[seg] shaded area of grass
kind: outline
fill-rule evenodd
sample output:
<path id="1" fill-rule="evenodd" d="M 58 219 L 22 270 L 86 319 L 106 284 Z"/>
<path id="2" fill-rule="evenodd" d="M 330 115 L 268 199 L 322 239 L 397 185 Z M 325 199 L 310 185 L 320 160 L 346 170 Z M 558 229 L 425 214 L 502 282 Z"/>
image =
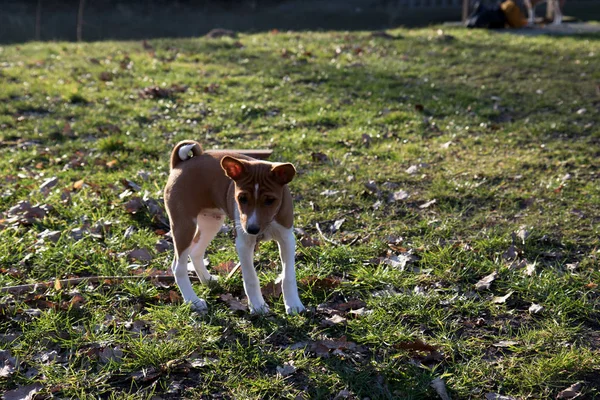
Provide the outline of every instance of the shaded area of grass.
<path id="1" fill-rule="evenodd" d="M 431 380 L 440 376 L 454 398 L 482 397 L 491 392 L 518 397 L 548 397 L 581 380 L 585 397 L 599 396 L 598 334 L 599 180 L 599 37 L 522 38 L 475 31 L 393 30 L 394 41 L 361 32 L 298 33 L 243 35 L 238 39 L 193 39 L 77 44 L 56 43 L 1 47 L 0 74 L 1 193 L 0 198 L 0 285 L 5 286 L 77 276 L 150 274 L 169 269 L 171 255 L 160 206 L 169 150 L 180 139 L 197 138 L 205 148 L 273 147 L 273 161 L 293 161 L 299 173 L 292 185 L 299 239 L 297 264 L 302 300 L 314 310 L 304 316 L 286 317 L 280 297 L 269 298 L 272 314 L 261 318 L 231 311 L 220 295 L 243 296 L 239 274 L 209 287 L 195 286 L 212 308 L 202 317 L 178 304 L 177 288 L 140 280 L 54 288 L 42 295 L 2 296 L 2 346 L 18 359 L 13 372 L 0 383 L 6 390 L 40 381 L 44 392 L 73 397 L 142 398 L 164 396 L 243 398 L 332 398 L 340 394 L 362 398 L 432 398 Z M 209 249 L 210 264 L 225 277 L 227 261 L 236 259 L 231 233 L 220 234 Z M 265 285 L 278 275 L 277 247 L 266 242 L 256 257 L 260 278 Z M 475 290 L 475 283 L 496 270 L 497 275 L 488 290 Z M 292 360 L 296 371 L 285 376 L 276 370 Z M 437 346 L 436 352 L 417 347 L 416 339 Z M 131 256 L 136 249 L 146 249 L 148 257 Z M 314 224 L 318 223 L 331 243 L 322 239 Z"/>

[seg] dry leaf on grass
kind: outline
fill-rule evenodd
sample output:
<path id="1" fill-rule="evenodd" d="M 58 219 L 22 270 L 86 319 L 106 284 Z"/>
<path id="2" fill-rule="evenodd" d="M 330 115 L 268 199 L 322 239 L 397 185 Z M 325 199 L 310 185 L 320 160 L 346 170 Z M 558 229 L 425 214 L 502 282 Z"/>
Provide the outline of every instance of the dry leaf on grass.
<path id="1" fill-rule="evenodd" d="M 445 383 L 444 382 L 439 376 L 432 381 L 430 385 L 434 388 L 437 393 L 442 400 L 450 400 L 450 398 L 447 392 Z"/>
<path id="2" fill-rule="evenodd" d="M 485 397 L 486 400 L 517 400 L 516 398 L 509 396 L 502 395 L 495 393 L 487 393 Z"/>
<path id="3" fill-rule="evenodd" d="M 511 347 L 516 345 L 520 342 L 509 340 L 502 340 L 492 345 L 495 347 L 502 348 L 504 348 Z"/>
<path id="4" fill-rule="evenodd" d="M 279 298 L 282 294 L 282 286 L 281 281 L 277 281 L 279 282 L 270 282 L 265 285 L 261 290 L 262 294 L 265 299 Z"/>
<path id="5" fill-rule="evenodd" d="M 329 326 L 333 326 L 341 324 L 346 324 L 347 319 L 337 314 L 336 314 L 331 317 L 327 318 L 326 319 L 322 321 L 321 325 L 326 327 Z"/>
<path id="6" fill-rule="evenodd" d="M 239 299 L 235 298 L 232 294 L 227 293 L 225 294 L 220 295 L 220 299 L 228 304 L 229 308 L 234 311 L 245 311 L 247 310 L 247 306 L 242 303 Z"/>
<path id="7" fill-rule="evenodd" d="M 492 298 L 492 303 L 497 304 L 501 304 L 505 303 L 508 299 L 513 293 L 513 291 L 509 291 L 506 295 L 502 296 L 496 296 Z"/>
<path id="8" fill-rule="evenodd" d="M 582 382 L 578 382 L 565 389 L 560 392 L 559 393 L 556 398 L 559 399 L 573 399 L 578 397 L 581 396 L 580 390 L 582 389 Z"/>
<path id="9" fill-rule="evenodd" d="M 279 376 L 284 377 L 288 376 L 292 374 L 296 371 L 293 360 L 288 362 L 287 362 L 282 366 L 278 366 L 276 367 L 277 373 Z"/>
<path id="10" fill-rule="evenodd" d="M 36 397 L 36 393 L 37 393 L 44 387 L 39 383 L 35 383 L 30 385 L 24 386 L 20 386 L 16 389 L 4 392 L 4 400 L 32 400 Z"/>
<path id="11" fill-rule="evenodd" d="M 417 339 L 413 341 L 400 342 L 394 345 L 395 348 L 408 350 L 433 352 L 438 350 L 438 346 L 435 346 L 424 343 L 421 339 Z"/>
<path id="12" fill-rule="evenodd" d="M 341 284 L 341 279 L 336 277 L 328 277 L 320 278 L 316 276 L 312 275 L 299 280 L 299 283 L 306 286 L 311 286 L 315 288 L 322 289 L 331 289 L 337 287 Z"/>
<path id="13" fill-rule="evenodd" d="M 127 258 L 131 261 L 150 261 L 154 258 L 153 257 L 147 248 L 141 248 L 140 249 L 136 249 L 131 251 L 127 254 Z"/>
<path id="14" fill-rule="evenodd" d="M 475 289 L 478 290 L 486 290 L 490 288 L 491 284 L 496 278 L 499 274 L 495 271 L 480 280 L 475 284 Z"/>
<path id="15" fill-rule="evenodd" d="M 15 372 L 16 363 L 16 359 L 12 355 L 9 350 L 0 350 L 0 377 L 7 378 Z"/>
<path id="16" fill-rule="evenodd" d="M 421 209 L 423 209 L 428 208 L 436 203 L 438 201 L 435 199 L 432 200 L 423 204 L 418 207 Z"/>
<path id="17" fill-rule="evenodd" d="M 226 275 L 228 274 L 235 268 L 236 264 L 234 261 L 230 260 L 228 261 L 222 262 L 211 268 L 222 275 Z"/>
<path id="18" fill-rule="evenodd" d="M 542 311 L 544 307 L 538 304 L 532 303 L 528 310 L 530 314 L 536 314 Z"/>

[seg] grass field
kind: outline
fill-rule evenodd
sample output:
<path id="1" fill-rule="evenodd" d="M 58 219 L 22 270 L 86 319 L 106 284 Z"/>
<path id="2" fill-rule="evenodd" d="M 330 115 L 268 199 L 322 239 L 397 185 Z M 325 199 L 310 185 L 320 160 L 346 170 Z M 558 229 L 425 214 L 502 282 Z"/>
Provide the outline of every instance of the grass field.
<path id="1" fill-rule="evenodd" d="M 567 388 L 587 399 L 600 397 L 600 119 L 600 37 L 522 37 L 479 31 L 426 29 L 390 31 L 394 39 L 363 33 L 269 33 L 219 39 L 154 40 L 150 42 L 32 43 L 0 47 L 0 287 L 51 281 L 49 288 L 0 294 L 0 388 L 8 397 L 38 391 L 38 398 L 161 398 L 418 399 L 441 398 L 434 387 L 444 386 L 453 399 L 568 398 Z M 168 273 L 172 253 L 161 193 L 168 171 L 168 156 L 173 144 L 182 139 L 198 139 L 205 148 L 273 148 L 272 161 L 293 161 L 299 174 L 290 185 L 296 202 L 297 268 L 301 297 L 310 312 L 288 317 L 274 282 L 280 267 L 275 243 L 262 243 L 255 260 L 271 314 L 256 317 L 245 311 L 241 275 L 228 273 L 237 261 L 231 231 L 220 234 L 208 250 L 211 268 L 222 277 L 216 285 L 194 287 L 211 309 L 199 316 L 183 303 Z M 136 276 L 132 279 L 90 279 L 72 287 L 60 278 Z"/>

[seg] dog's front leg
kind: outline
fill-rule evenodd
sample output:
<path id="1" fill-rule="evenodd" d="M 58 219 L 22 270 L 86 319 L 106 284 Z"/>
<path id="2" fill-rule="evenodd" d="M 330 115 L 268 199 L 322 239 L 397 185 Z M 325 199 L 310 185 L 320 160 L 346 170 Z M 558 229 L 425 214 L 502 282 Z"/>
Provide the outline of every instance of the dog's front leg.
<path id="1" fill-rule="evenodd" d="M 269 309 L 262 296 L 259 280 L 254 267 L 253 259 L 256 242 L 256 236 L 247 235 L 242 229 L 237 229 L 236 248 L 239 258 L 241 266 L 245 292 L 249 302 L 249 306 L 251 313 L 268 313 Z"/>
<path id="2" fill-rule="evenodd" d="M 532 26 L 535 25 L 535 8 L 531 1 L 532 0 L 524 0 L 525 5 L 528 11 L 528 25 Z"/>
<path id="3" fill-rule="evenodd" d="M 296 314 L 304 311 L 305 309 L 299 297 L 297 286 L 295 268 L 295 237 L 293 232 L 293 228 L 285 228 L 278 225 L 274 236 L 278 244 L 282 263 L 282 272 L 281 276 L 284 301 L 286 312 L 288 314 Z"/>
<path id="4" fill-rule="evenodd" d="M 561 8 L 561 2 L 558 0 L 552 0 L 554 4 L 554 12 L 553 25 L 560 25 L 562 22 L 563 16 Z"/>

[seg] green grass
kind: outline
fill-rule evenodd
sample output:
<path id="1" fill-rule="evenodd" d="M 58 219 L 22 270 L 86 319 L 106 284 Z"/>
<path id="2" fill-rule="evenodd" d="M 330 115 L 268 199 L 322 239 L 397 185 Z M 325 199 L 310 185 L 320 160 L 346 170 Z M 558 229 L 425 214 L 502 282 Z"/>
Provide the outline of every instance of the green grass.
<path id="1" fill-rule="evenodd" d="M 299 173 L 290 186 L 295 198 L 295 226 L 320 245 L 297 248 L 297 270 L 302 300 L 312 311 L 300 316 L 286 316 L 281 298 L 270 298 L 271 315 L 259 317 L 230 310 L 220 294 L 244 295 L 239 274 L 209 287 L 194 285 L 211 309 L 203 316 L 178 303 L 176 286 L 141 279 L 47 289 L 36 294 L 1 295 L 0 347 L 10 351 L 15 369 L 0 379 L 2 391 L 39 383 L 43 394 L 67 398 L 145 399 L 154 396 L 196 398 L 333 398 L 344 389 L 357 398 L 436 398 L 431 380 L 442 377 L 452 398 L 484 398 L 490 392 L 521 398 L 554 398 L 562 389 L 581 381 L 583 398 L 600 397 L 599 302 L 600 214 L 599 37 L 524 37 L 458 29 L 446 30 L 455 39 L 438 36 L 436 28 L 391 31 L 401 39 L 372 38 L 368 32 L 289 33 L 241 35 L 239 41 L 202 39 L 154 40 L 150 51 L 137 42 L 33 43 L 0 47 L 0 269 L 0 287 L 75 277 L 142 274 L 169 269 L 172 251 L 160 252 L 153 247 L 159 239 L 169 240 L 154 199 L 161 203 L 171 147 L 181 139 L 198 139 L 205 148 L 273 148 L 272 161 L 293 161 Z M 273 282 L 279 270 L 276 244 L 264 242 L 256 259 L 261 283 Z M 236 259 L 231 233 L 220 234 L 208 250 L 212 268 Z M 23 200 L 52 207 L 41 217 L 14 219 L 9 210 Z M 475 291 L 475 283 L 495 270 L 499 274 L 488 290 Z M 414 257 L 404 269 L 390 265 L 389 257 L 409 253 Z M 356 316 L 339 304 L 360 300 L 367 312 Z M 148 249 L 152 260 L 133 260 L 126 255 L 138 248 Z M 124 206 L 137 195 L 147 201 L 133 215 Z M 159 99 L 139 95 L 141 89 L 154 86 L 164 88 Z M 297 371 L 282 378 L 276 370 L 291 360 Z M 329 326 L 324 320 L 337 312 L 347 321 Z M 39 237 L 46 230 L 62 232 L 56 242 Z M 323 354 L 322 345 L 336 339 L 338 350 Z M 140 186 L 139 192 L 126 193 L 125 178 Z M 57 185 L 40 192 L 40 184 L 53 176 Z M 405 200 L 387 200 L 399 189 L 409 193 Z M 417 340 L 438 347 L 437 353 L 420 348 Z M 523 240 L 510 235 L 524 228 L 530 235 Z M 533 303 L 544 306 L 539 314 L 527 311 Z M 344 217 L 340 230 L 333 232 L 328 227 Z M 322 240 L 315 225 L 319 223 L 330 242 Z M 503 304 L 492 299 L 512 293 Z M 530 276 L 526 265 L 536 264 Z"/>

